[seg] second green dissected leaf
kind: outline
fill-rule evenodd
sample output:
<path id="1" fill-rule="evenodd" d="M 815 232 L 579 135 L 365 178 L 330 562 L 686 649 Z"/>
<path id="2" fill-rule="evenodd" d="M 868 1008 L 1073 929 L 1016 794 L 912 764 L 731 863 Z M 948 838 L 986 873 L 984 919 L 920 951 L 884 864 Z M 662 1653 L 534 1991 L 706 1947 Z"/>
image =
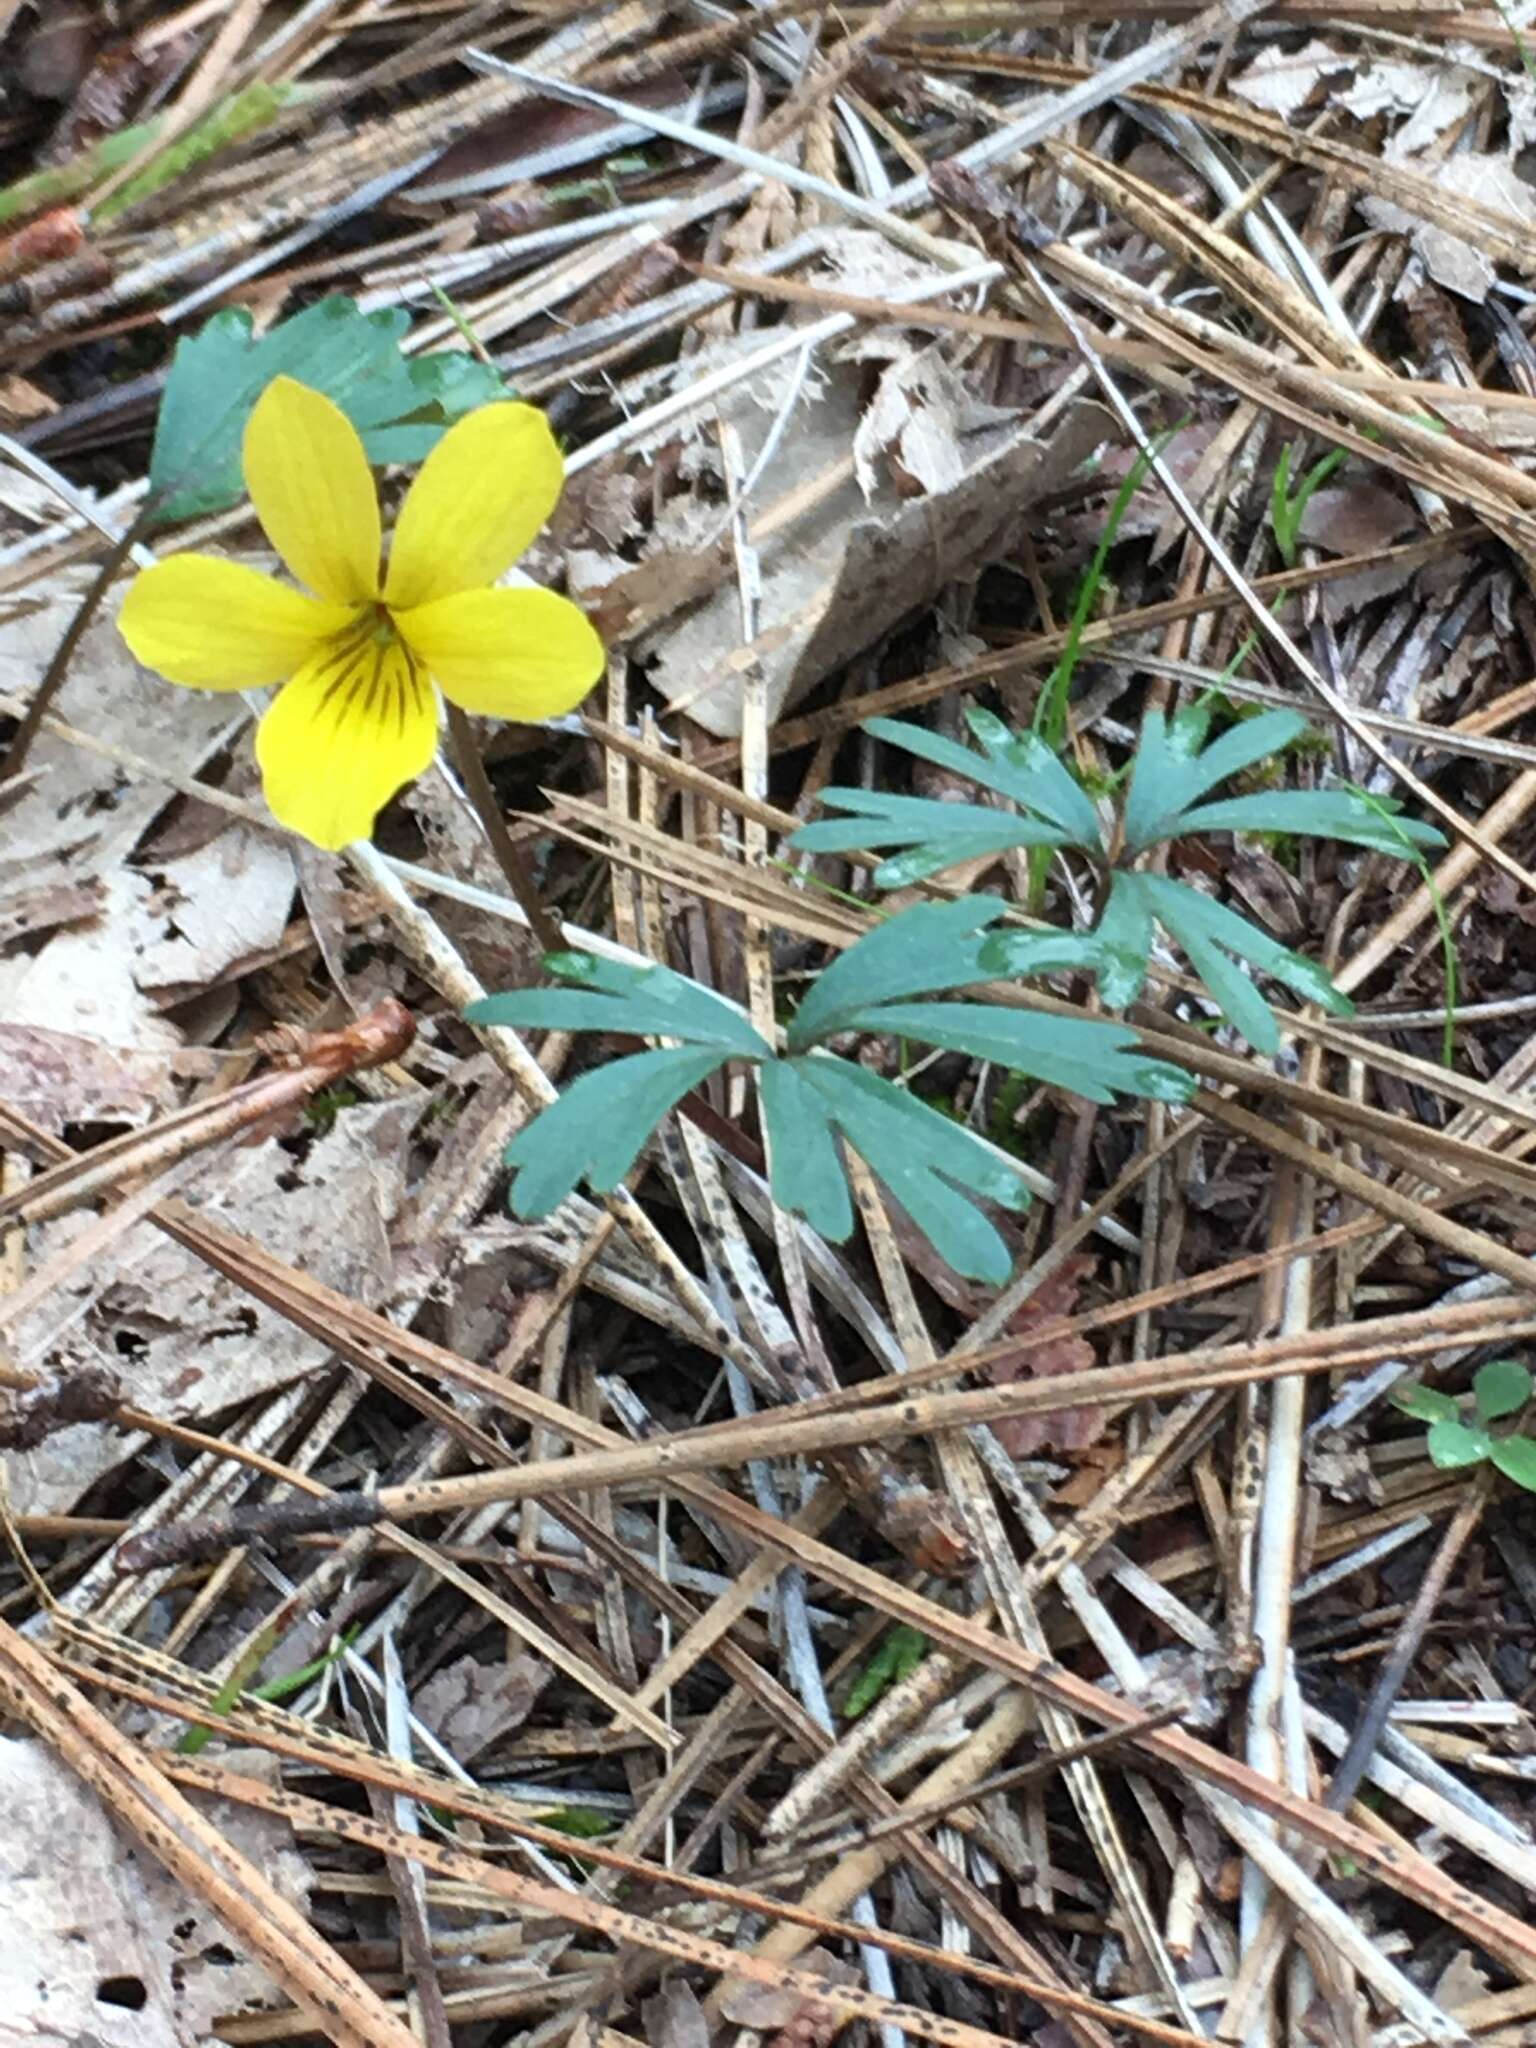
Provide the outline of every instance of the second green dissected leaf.
<path id="1" fill-rule="evenodd" d="M 980 963 L 982 934 L 1004 911 L 1000 898 L 974 895 L 946 903 L 920 904 L 877 925 L 833 960 L 817 977 L 803 999 L 786 1035 L 793 1054 L 851 1027 L 847 1019 L 874 1004 L 911 995 L 973 985 L 988 978 Z"/>
<path id="2" fill-rule="evenodd" d="M 849 1061 L 825 1054 L 812 1054 L 793 1062 L 806 1092 L 803 1100 L 825 1125 L 841 1133 L 956 1273 L 1000 1286 L 1007 1280 L 1013 1262 L 1001 1234 L 961 1189 L 967 1189 L 1006 1208 L 1023 1208 L 1030 1195 L 1011 1162 L 964 1128 L 894 1084 Z M 805 1141 L 806 1125 L 768 1135 L 774 1156 Z M 782 1199 L 776 1177 L 775 1199 Z"/>
<path id="3" fill-rule="evenodd" d="M 818 1095 L 802 1071 L 803 1061 L 774 1059 L 759 1069 L 761 1109 L 769 1153 L 774 1200 L 784 1209 L 803 1218 L 825 1238 L 841 1244 L 853 1234 L 855 1215 L 835 1132 Z"/>
<path id="4" fill-rule="evenodd" d="M 1197 708 L 1169 720 L 1161 712 L 1148 712 L 1141 727 L 1123 819 L 1126 847 L 1136 853 L 1187 830 L 1182 816 L 1198 799 L 1232 775 L 1279 751 L 1306 730 L 1305 720 L 1297 714 L 1274 711 L 1235 724 L 1208 746 L 1204 744 L 1209 714 Z"/>
<path id="5" fill-rule="evenodd" d="M 1317 963 L 1281 945 L 1244 916 L 1190 886 L 1164 877 L 1140 873 L 1115 876 L 1116 892 L 1131 884 L 1154 916 L 1178 942 L 1228 1018 L 1258 1050 L 1273 1052 L 1279 1048 L 1279 1030 L 1276 1019 L 1249 977 L 1230 964 L 1234 958 L 1268 974 L 1335 1015 L 1352 1015 L 1354 1007 Z"/>
<path id="6" fill-rule="evenodd" d="M 1444 837 L 1437 829 L 1396 815 L 1395 807 L 1376 798 L 1371 806 L 1349 790 L 1277 790 L 1196 806 L 1180 815 L 1179 836 L 1209 831 L 1268 832 L 1331 838 L 1403 859 L 1409 846 L 1432 852 L 1444 846 Z"/>
<path id="7" fill-rule="evenodd" d="M 1137 1051 L 1137 1034 L 1130 1028 L 1090 1019 L 1063 1017 L 978 1004 L 916 1002 L 882 1005 L 848 1019 L 851 1028 L 887 1032 L 997 1063 L 1100 1103 L 1111 1103 L 1117 1093 L 1183 1103 L 1190 1098 L 1196 1084 L 1187 1071 Z M 999 956 L 1009 961 L 1017 956 L 1005 951 Z"/>

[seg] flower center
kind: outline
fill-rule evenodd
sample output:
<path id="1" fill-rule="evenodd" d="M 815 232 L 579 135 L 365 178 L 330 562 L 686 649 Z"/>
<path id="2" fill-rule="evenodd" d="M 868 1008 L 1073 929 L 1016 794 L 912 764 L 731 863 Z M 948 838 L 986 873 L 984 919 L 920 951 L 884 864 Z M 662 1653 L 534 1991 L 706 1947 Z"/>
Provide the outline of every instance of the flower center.
<path id="1" fill-rule="evenodd" d="M 314 675 L 322 688 L 321 705 L 373 714 L 403 725 L 408 709 L 421 706 L 423 690 L 429 687 L 424 669 L 398 628 L 391 612 L 380 602 L 360 604 L 349 621 L 330 638 Z"/>

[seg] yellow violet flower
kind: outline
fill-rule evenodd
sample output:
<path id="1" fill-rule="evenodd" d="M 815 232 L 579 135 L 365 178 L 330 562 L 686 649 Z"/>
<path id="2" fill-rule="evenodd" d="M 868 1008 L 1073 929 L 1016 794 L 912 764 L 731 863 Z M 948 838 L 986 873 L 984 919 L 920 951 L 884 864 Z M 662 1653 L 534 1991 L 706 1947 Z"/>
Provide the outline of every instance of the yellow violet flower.
<path id="1" fill-rule="evenodd" d="M 432 762 L 439 732 L 438 690 L 468 713 L 533 722 L 571 711 L 602 673 L 605 653 L 597 633 L 574 603 L 545 589 L 493 587 L 546 523 L 563 487 L 563 460 L 544 414 L 524 403 L 492 403 L 464 417 L 441 437 L 411 485 L 396 525 L 386 573 L 381 576 L 381 525 L 375 485 L 361 440 L 343 412 L 320 392 L 281 376 L 263 391 L 244 432 L 242 465 L 249 494 L 267 538 L 308 595 L 247 566 L 191 552 L 173 555 L 134 577 L 121 608 L 119 627 L 136 659 L 177 684 L 218 691 L 283 684 L 257 729 L 256 752 L 270 809 L 280 821 L 324 849 L 369 836 L 380 807 Z"/>

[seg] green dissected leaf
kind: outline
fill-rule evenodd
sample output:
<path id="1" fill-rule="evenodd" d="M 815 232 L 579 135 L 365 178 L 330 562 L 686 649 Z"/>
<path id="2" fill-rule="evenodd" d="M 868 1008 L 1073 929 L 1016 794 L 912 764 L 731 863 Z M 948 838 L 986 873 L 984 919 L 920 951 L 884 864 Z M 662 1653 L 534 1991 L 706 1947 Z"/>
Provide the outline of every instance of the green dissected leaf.
<path id="1" fill-rule="evenodd" d="M 1137 1034 L 1128 1028 L 1094 1021 L 977 1004 L 915 1002 L 883 1006 L 851 1019 L 853 1028 L 891 1033 L 998 1063 L 1101 1103 L 1113 1102 L 1116 1093 L 1147 1095 L 1166 1101 L 1187 1102 L 1196 1085 L 1193 1075 L 1137 1051 Z"/>
<path id="2" fill-rule="evenodd" d="M 826 1115 L 823 1100 L 804 1078 L 799 1061 L 775 1059 L 759 1067 L 761 1109 L 768 1150 L 774 1198 L 781 1207 L 806 1219 L 823 1237 L 841 1244 L 853 1234 L 855 1214 L 834 1129 Z"/>
<path id="3" fill-rule="evenodd" d="M 1353 1015 L 1353 1007 L 1318 964 L 1290 951 L 1236 912 L 1188 886 L 1160 876 L 1138 875 L 1138 891 L 1156 918 L 1178 942 L 1225 1015 L 1257 1049 L 1273 1053 L 1279 1046 L 1277 1021 L 1249 977 L 1234 967 L 1231 956 L 1265 972 L 1336 1015 Z"/>
<path id="4" fill-rule="evenodd" d="M 1404 858 L 1410 847 L 1433 850 L 1444 846 L 1444 836 L 1432 827 L 1382 815 L 1397 806 L 1369 802 L 1350 790 L 1295 791 L 1273 790 L 1208 804 L 1197 800 L 1236 773 L 1283 748 L 1306 730 L 1304 719 L 1292 712 L 1270 712 L 1234 725 L 1208 746 L 1202 745 L 1209 715 L 1198 709 L 1169 723 L 1158 713 L 1149 714 L 1143 725 L 1124 814 L 1125 844 L 1133 855 L 1164 839 L 1214 831 L 1269 831 L 1334 838 Z"/>
<path id="5" fill-rule="evenodd" d="M 1239 770 L 1278 751 L 1306 729 L 1306 721 L 1294 713 L 1272 712 L 1236 724 L 1208 747 L 1201 747 L 1208 719 L 1204 713 L 1186 714 L 1170 724 L 1161 713 L 1151 712 L 1143 722 L 1123 818 L 1125 845 L 1134 853 L 1185 831 L 1181 815 L 1208 791 Z"/>
<path id="6" fill-rule="evenodd" d="M 640 966 L 575 951 L 545 955 L 545 969 L 578 987 L 522 989 L 484 998 L 468 1007 L 464 1015 L 472 1023 L 528 1029 L 589 1030 L 672 1037 L 694 1045 L 716 1048 L 721 1054 L 758 1059 L 769 1057 L 771 1050 L 740 1011 L 714 993 L 660 965 Z"/>
<path id="7" fill-rule="evenodd" d="M 1281 1045 L 1278 1020 L 1246 972 L 1230 956 L 1208 940 L 1190 931 L 1177 934 L 1197 976 L 1214 998 L 1221 1013 L 1259 1052 L 1277 1053 Z"/>
<path id="8" fill-rule="evenodd" d="M 1195 807 L 1183 813 L 1178 824 L 1179 837 L 1205 831 L 1266 831 L 1336 839 L 1404 858 L 1406 843 L 1432 852 L 1445 846 L 1444 835 L 1434 828 L 1405 818 L 1386 819 L 1350 791 L 1332 789 L 1316 791 L 1276 790 Z"/>
<path id="9" fill-rule="evenodd" d="M 1012 1267 L 1007 1247 L 995 1228 L 952 1182 L 1010 1209 L 1026 1206 L 1029 1194 L 1012 1166 L 971 1133 L 895 1085 L 849 1062 L 824 1053 L 794 1060 L 807 1122 L 799 1127 L 799 1141 L 814 1120 L 840 1131 L 950 1266 L 960 1275 L 1001 1286 Z M 779 1151 L 770 1144 L 775 1153 L 775 1199 L 788 1208 L 776 1170 Z M 816 1215 L 806 1219 L 820 1229 Z M 792 1146 L 797 1133 L 785 1134 Z"/>
<path id="10" fill-rule="evenodd" d="M 722 1064 L 724 1054 L 684 1047 L 645 1052 L 614 1061 L 581 1076 L 517 1135 L 503 1156 L 516 1171 L 509 1197 L 513 1213 L 527 1220 L 550 1214 L 584 1179 L 598 1192 L 613 1191 L 629 1171 L 652 1132 L 678 1101 Z"/>
<path id="11" fill-rule="evenodd" d="M 980 965 L 981 933 L 1001 915 L 1005 906 L 996 896 L 972 896 L 944 904 L 918 904 L 879 925 L 849 947 L 820 974 L 802 1002 L 786 1038 L 792 1054 L 849 1027 L 847 1017 L 878 1002 L 969 985 L 990 978 Z"/>
<path id="12" fill-rule="evenodd" d="M 1494 1441 L 1490 1455 L 1497 1469 L 1513 1482 L 1527 1490 L 1536 1492 L 1536 1442 L 1521 1436 L 1510 1436 Z"/>
<path id="13" fill-rule="evenodd" d="M 982 806 L 831 786 L 821 792 L 822 804 L 855 814 L 849 817 L 821 820 L 800 828 L 789 843 L 799 850 L 818 852 L 873 851 L 891 847 L 911 849 L 882 861 L 873 878 L 881 888 L 901 888 L 960 863 L 1017 846 L 1058 846 L 1069 843 L 1060 828 L 1048 822 Z"/>
<path id="14" fill-rule="evenodd" d="M 1091 798 L 1053 749 L 1035 732 L 1013 732 L 995 715 L 977 706 L 966 713 L 968 725 L 994 766 L 1009 770 L 1022 778 L 1019 787 L 1028 793 L 1016 798 L 1070 835 L 1068 842 L 1089 851 L 1102 849 L 1102 835 L 1098 815 Z"/>
<path id="15" fill-rule="evenodd" d="M 1440 1391 L 1418 1384 L 1394 1389 L 1391 1397 L 1393 1404 L 1406 1414 L 1427 1423 L 1454 1422 L 1459 1419 L 1458 1405 L 1452 1397 Z"/>
<path id="16" fill-rule="evenodd" d="M 318 302 L 256 338 L 249 313 L 233 308 L 214 315 L 197 334 L 178 343 L 167 380 L 150 461 L 150 485 L 162 520 L 178 520 L 227 508 L 244 495 L 239 453 L 245 424 L 259 395 L 274 378 L 285 373 L 326 394 L 348 415 L 374 463 L 421 460 L 453 418 L 505 393 L 497 374 L 468 356 L 406 358 L 399 347 L 409 327 L 409 315 L 397 307 L 364 314 L 353 299 L 336 296 Z"/>
<path id="17" fill-rule="evenodd" d="M 1507 1359 L 1488 1362 L 1475 1375 L 1473 1387 L 1478 1419 L 1484 1423 L 1512 1414 L 1525 1405 L 1532 1393 L 1532 1375 L 1523 1364 Z"/>
<path id="18" fill-rule="evenodd" d="M 1088 796 L 1044 742 L 1032 733 L 1014 733 L 986 713 L 972 713 L 968 721 L 984 749 L 984 754 L 906 722 L 880 718 L 868 720 L 865 729 L 878 738 L 1006 796 L 1023 808 L 1059 828 L 1066 836 L 1064 842 L 1097 851 L 1101 845 L 1097 815 Z"/>
<path id="19" fill-rule="evenodd" d="M 1494 1449 L 1494 1441 L 1486 1430 L 1472 1428 L 1459 1421 L 1443 1420 L 1434 1423 L 1427 1433 L 1426 1444 L 1430 1459 L 1439 1468 L 1454 1469 L 1481 1462 L 1489 1457 Z"/>
<path id="20" fill-rule="evenodd" d="M 843 1714 L 846 1719 L 858 1718 L 889 1689 L 913 1672 L 927 1655 L 930 1645 L 927 1637 L 909 1625 L 899 1624 L 884 1635 L 874 1653 L 855 1680 L 844 1703 Z"/>

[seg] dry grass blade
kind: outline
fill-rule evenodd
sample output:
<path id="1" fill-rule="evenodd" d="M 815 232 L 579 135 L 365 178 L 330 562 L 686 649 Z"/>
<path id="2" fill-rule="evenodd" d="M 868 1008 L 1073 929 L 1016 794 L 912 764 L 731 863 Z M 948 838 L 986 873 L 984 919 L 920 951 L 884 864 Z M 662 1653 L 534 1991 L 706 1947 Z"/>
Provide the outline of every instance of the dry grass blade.
<path id="1" fill-rule="evenodd" d="M 177 1764 L 177 1774 L 217 1792 L 382 1852 L 418 1854 L 425 1865 L 514 1902 L 526 1912 L 576 1921 L 616 1939 L 776 1989 L 788 1987 L 843 2014 L 897 2025 L 944 2048 L 995 2048 L 1007 2038 L 776 1964 L 766 1964 L 699 1936 L 592 1901 L 579 1901 L 451 1848 L 400 1836 L 395 1829 L 207 1765 Z M 1201 2037 L 1039 1984 L 968 1964 L 983 1981 L 991 1977 L 1068 2015 L 1102 2018 L 1170 2048 L 1187 2048 Z M 810 1922 L 821 1931 L 864 1933 L 817 1917 Z M 921 1953 L 917 1945 L 887 1937 L 898 1952 Z M 783 1910 L 778 1901 L 755 1901 L 772 1912 Z"/>

